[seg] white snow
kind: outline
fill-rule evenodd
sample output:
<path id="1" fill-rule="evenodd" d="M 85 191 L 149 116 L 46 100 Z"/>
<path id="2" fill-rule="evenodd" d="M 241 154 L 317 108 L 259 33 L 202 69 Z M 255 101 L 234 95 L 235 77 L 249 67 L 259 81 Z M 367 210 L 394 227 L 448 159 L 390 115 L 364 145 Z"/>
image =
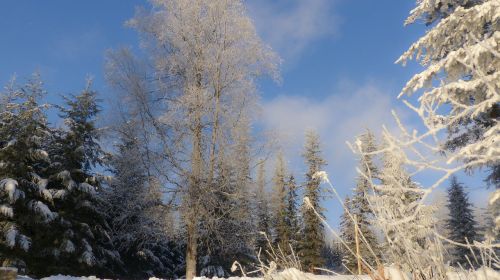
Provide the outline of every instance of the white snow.
<path id="1" fill-rule="evenodd" d="M 302 272 L 294 268 L 290 268 L 273 276 L 272 280 L 370 280 L 371 278 L 367 275 L 337 275 L 333 276 L 321 275 L 315 275 Z M 483 267 L 473 272 L 447 272 L 448 280 L 500 280 L 500 272 L 499 272 L 487 267 Z M 52 276 L 39 279 L 42 280 L 110 280 L 108 279 L 102 279 L 94 276 L 80 277 L 61 275 Z M 389 267 L 385 269 L 385 277 L 389 280 L 407 280 L 411 278 L 407 275 L 400 274 L 400 271 L 394 268 Z M 231 280 L 263 280 L 263 278 L 255 277 L 239 277 L 219 278 L 195 277 L 194 280 L 220 280 L 224 279 Z M 33 280 L 32 278 L 25 276 L 18 276 L 16 280 Z M 163 280 L 160 278 L 152 277 L 148 280 Z"/>
<path id="2" fill-rule="evenodd" d="M 361 280 L 368 280 L 371 278 L 367 275 L 337 275 L 333 276 L 325 275 L 315 275 L 308 273 L 306 273 L 294 268 L 290 268 L 271 276 L 273 280 L 356 280 L 354 279 Z M 265 278 L 257 277 L 237 277 L 221 278 L 213 277 L 215 278 L 199 277 L 195 277 L 194 280 L 220 280 L 224 279 L 233 280 L 239 280 L 239 279 L 243 280 L 245 279 L 262 280 Z M 400 280 L 398 279 L 390 279 L 393 280 Z"/>
<path id="3" fill-rule="evenodd" d="M 75 245 L 70 240 L 66 240 L 61 244 L 61 248 L 64 252 L 71 253 L 75 251 Z"/>
<path id="4" fill-rule="evenodd" d="M 34 211 L 45 218 L 46 221 L 51 221 L 57 217 L 58 216 L 57 213 L 51 211 L 47 205 L 40 201 L 31 201 L 29 207 Z"/>
<path id="5" fill-rule="evenodd" d="M 497 190 L 491 194 L 489 201 L 489 205 L 493 205 L 498 201 L 500 201 L 500 189 L 498 190 Z"/>
<path id="6" fill-rule="evenodd" d="M 314 179 L 319 178 L 322 182 L 327 183 L 329 182 L 328 173 L 327 175 L 326 171 L 319 171 L 315 173 L 314 173 L 312 177 Z"/>
<path id="7" fill-rule="evenodd" d="M 12 207 L 11 207 L 7 205 L 0 205 L 0 213 L 5 216 L 11 218 L 15 215 L 14 214 Z"/>
<path id="8" fill-rule="evenodd" d="M 17 189 L 18 183 L 15 179 L 7 178 L 0 181 L 0 189 L 4 190 L 8 195 L 11 203 L 15 202 L 21 195 L 21 194 Z"/>
<path id="9" fill-rule="evenodd" d="M 94 276 L 83 277 L 79 277 L 60 275 L 55 275 L 57 276 L 52 276 L 39 279 L 42 280 L 103 280 L 105 279 L 101 279 Z"/>
<path id="10" fill-rule="evenodd" d="M 462 272 L 460 273 L 452 272 L 448 272 L 447 275 L 449 280 L 496 280 L 500 279 L 500 272 L 496 271 L 491 268 L 485 267 L 483 267 L 473 272 L 467 273 Z"/>
<path id="11" fill-rule="evenodd" d="M 78 187 L 79 190 L 85 193 L 91 194 L 95 194 L 95 188 L 89 184 L 84 182 L 79 184 Z"/>
<path id="12" fill-rule="evenodd" d="M 66 196 L 67 195 L 67 191 L 65 190 L 57 190 L 53 196 L 54 198 L 59 199 L 64 199 Z"/>
<path id="13" fill-rule="evenodd" d="M 12 228 L 8 229 L 5 235 L 5 239 L 6 239 L 7 246 L 11 248 L 15 246 L 15 242 L 18 231 L 17 230 L 15 227 L 10 227 Z"/>
<path id="14" fill-rule="evenodd" d="M 25 251 L 26 252 L 28 251 L 31 245 L 31 239 L 26 236 L 22 234 L 20 234 L 18 238 L 18 243 L 21 249 Z"/>

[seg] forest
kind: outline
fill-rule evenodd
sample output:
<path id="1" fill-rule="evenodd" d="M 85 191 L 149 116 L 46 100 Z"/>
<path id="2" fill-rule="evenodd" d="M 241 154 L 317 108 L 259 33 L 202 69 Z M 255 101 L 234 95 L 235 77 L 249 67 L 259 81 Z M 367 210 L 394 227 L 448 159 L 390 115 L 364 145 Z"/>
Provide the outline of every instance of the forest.
<path id="1" fill-rule="evenodd" d="M 500 0 L 417 0 L 403 25 L 423 25 L 423 31 L 395 62 L 410 77 L 400 92 L 386 93 L 405 107 L 404 114 L 413 115 L 419 124 L 408 124 L 396 110 L 392 111 L 395 128 L 380 122 L 378 131 L 357 123 L 357 136 L 346 143 L 357 165 L 348 194 L 340 193 L 338 184 L 326 171 L 328 157 L 321 131 L 302 127 L 302 148 L 299 154 L 300 168 L 291 165 L 290 155 L 273 134 L 258 125 L 261 108 L 261 82 L 284 84 L 281 56 L 262 39 L 247 9 L 247 0 L 150 0 L 124 23 L 137 36 L 137 46 L 108 49 L 102 59 L 104 78 L 114 104 L 105 104 L 91 77 L 79 92 L 58 97 L 56 102 L 47 101 L 55 94 L 46 90 L 43 71 L 10 79 L 0 94 L 0 280 L 13 271 L 22 279 L 40 279 L 58 275 L 112 279 L 213 279 L 232 277 L 268 279 L 369 279 L 373 280 L 500 279 Z M 466 185 L 471 177 L 488 193 L 480 212 L 470 198 L 477 190 Z M 332 224 L 326 214 L 331 203 L 340 206 L 339 225 Z M 437 190 L 445 190 L 444 200 L 434 200 Z M 415 62 L 418 68 L 402 67 Z"/>

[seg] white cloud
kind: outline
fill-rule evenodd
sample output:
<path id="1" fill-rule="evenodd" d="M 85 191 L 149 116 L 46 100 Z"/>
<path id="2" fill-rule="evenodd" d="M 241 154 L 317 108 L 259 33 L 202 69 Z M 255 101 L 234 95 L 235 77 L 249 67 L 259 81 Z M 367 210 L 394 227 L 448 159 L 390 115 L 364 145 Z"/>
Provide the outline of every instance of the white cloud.
<path id="1" fill-rule="evenodd" d="M 273 131 L 280 143 L 289 162 L 288 167 L 300 183 L 303 179 L 305 170 L 301 156 L 305 131 L 309 129 L 315 129 L 320 135 L 323 154 L 328 163 L 326 170 L 333 184 L 342 196 L 350 193 L 355 184 L 357 160 L 346 144 L 346 141 L 351 141 L 366 129 L 372 130 L 378 136 L 383 124 L 391 131 L 396 133 L 399 131 L 392 115 L 391 110 L 395 109 L 401 119 L 411 130 L 414 126 L 418 127 L 418 121 L 413 113 L 396 98 L 394 90 L 386 89 L 373 81 L 357 86 L 345 84 L 322 99 L 305 96 L 292 96 L 282 95 L 263 103 L 262 125 L 269 131 Z M 480 178 L 484 178 L 484 171 L 478 171 L 473 176 L 469 176 L 462 172 L 458 173 L 459 179 L 466 186 L 470 187 L 470 200 L 477 207 L 484 207 L 490 191 L 486 189 Z M 445 182 L 428 198 L 428 202 L 437 204 L 439 208 L 438 217 L 446 216 L 444 191 L 448 186 L 448 182 Z M 336 199 L 327 201 L 327 218 L 335 228 L 342 209 Z M 443 174 L 430 171 L 416 175 L 414 179 L 425 187 L 429 187 Z"/>
<path id="2" fill-rule="evenodd" d="M 65 60 L 76 61 L 83 57 L 87 57 L 90 55 L 95 54 L 95 49 L 102 49 L 101 46 L 106 39 L 100 30 L 96 28 L 91 28 L 91 29 L 84 31 L 80 33 L 74 33 L 68 36 L 60 38 L 56 40 L 52 43 L 51 54 L 55 57 L 61 58 Z"/>
<path id="3" fill-rule="evenodd" d="M 303 179 L 303 175 L 305 170 L 301 156 L 304 139 L 304 134 L 307 129 L 314 129 L 319 133 L 322 146 L 322 152 L 329 165 L 325 169 L 329 175 L 331 181 L 341 195 L 350 194 L 355 182 L 357 161 L 355 156 L 347 146 L 346 141 L 351 141 L 358 135 L 370 128 L 377 135 L 384 124 L 391 130 L 396 131 L 396 125 L 390 110 L 400 108 L 400 103 L 394 95 L 394 90 L 385 89 L 373 82 L 358 86 L 354 86 L 348 83 L 340 86 L 329 95 L 321 99 L 304 96 L 281 96 L 263 103 L 262 126 L 276 135 L 283 149 L 288 161 L 288 167 L 300 183 Z M 335 227 L 342 210 L 336 199 L 326 202 L 327 208 L 326 217 Z M 402 120 L 406 122 L 408 117 L 397 110 Z"/>
<path id="4" fill-rule="evenodd" d="M 390 128 L 394 128 L 395 124 L 391 111 L 398 102 L 390 90 L 385 90 L 372 82 L 361 86 L 344 86 L 322 99 L 315 99 L 303 96 L 280 96 L 270 101 L 264 103 L 262 122 L 263 126 L 269 130 L 274 131 L 290 162 L 290 167 L 300 179 L 303 172 L 302 160 L 300 156 L 304 140 L 304 134 L 307 129 L 315 129 L 320 135 L 324 155 L 329 164 L 326 169 L 330 175 L 332 182 L 346 194 L 353 186 L 356 173 L 356 161 L 355 157 L 346 144 L 367 129 L 371 129 L 376 134 L 381 130 L 383 123 Z"/>
<path id="5" fill-rule="evenodd" d="M 332 0 L 279 0 L 275 1 L 263 0 L 253 0 L 248 2 L 248 8 L 253 18 L 259 33 L 263 38 L 265 42 L 269 44 L 286 60 L 294 60 L 313 42 L 326 36 L 333 36 L 337 31 L 338 19 L 334 12 L 333 7 L 336 1 Z"/>

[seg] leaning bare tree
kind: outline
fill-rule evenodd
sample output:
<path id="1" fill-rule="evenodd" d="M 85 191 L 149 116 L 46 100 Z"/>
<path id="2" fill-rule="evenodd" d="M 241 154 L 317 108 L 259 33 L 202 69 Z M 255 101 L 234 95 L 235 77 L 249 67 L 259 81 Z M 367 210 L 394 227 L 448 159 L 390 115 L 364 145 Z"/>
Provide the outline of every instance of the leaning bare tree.
<path id="1" fill-rule="evenodd" d="M 181 210 L 187 233 L 186 272 L 187 280 L 195 277 L 200 223 L 214 216 L 214 205 L 218 205 L 219 188 L 227 187 L 228 169 L 227 164 L 235 161 L 230 159 L 236 150 L 241 150 L 242 130 L 249 126 L 250 112 L 256 103 L 255 78 L 266 74 L 278 78 L 278 58 L 259 38 L 241 0 L 153 0 L 153 10 L 147 12 L 140 9 L 128 24 L 138 30 L 142 37 L 142 44 L 147 52 L 147 63 L 138 64 L 130 55 L 111 54 L 108 66 L 109 76 L 115 85 L 131 86 L 137 89 L 132 95 L 140 117 L 148 120 L 144 126 L 157 135 L 152 140 L 156 146 L 161 145 L 161 149 L 155 148 L 151 151 L 153 158 L 162 160 L 168 171 L 158 170 L 181 197 Z M 246 178 L 247 166 L 231 166 L 231 172 L 236 172 L 238 178 Z M 146 70 L 142 72 L 133 69 L 142 65 Z"/>

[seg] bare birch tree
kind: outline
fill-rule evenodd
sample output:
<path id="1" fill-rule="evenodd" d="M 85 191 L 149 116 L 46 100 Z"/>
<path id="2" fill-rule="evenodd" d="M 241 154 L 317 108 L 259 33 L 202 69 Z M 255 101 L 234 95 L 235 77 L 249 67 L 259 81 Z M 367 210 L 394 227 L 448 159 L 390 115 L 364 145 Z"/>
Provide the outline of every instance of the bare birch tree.
<path id="1" fill-rule="evenodd" d="M 147 118 L 149 128 L 156 133 L 155 144 L 161 144 L 161 149 L 156 149 L 154 154 L 162 160 L 168 171 L 160 170 L 181 198 L 181 210 L 187 233 L 186 278 L 191 280 L 196 274 L 196 263 L 198 244 L 199 224 L 203 219 L 211 217 L 213 201 L 206 201 L 218 197 L 211 194 L 221 185 L 216 179 L 225 171 L 223 161 L 229 157 L 231 144 L 235 140 L 233 130 L 241 125 L 246 125 L 247 110 L 256 102 L 255 78 L 267 74 L 277 79 L 279 59 L 259 38 L 241 0 L 154 0 L 150 11 L 140 10 L 128 24 L 139 31 L 147 55 L 146 72 L 137 72 L 129 69 L 141 64 L 133 65 L 134 59 L 128 58 L 130 63 L 124 63 L 120 58 L 111 60 L 109 64 L 110 76 L 128 81 L 125 85 L 137 88 L 136 102 L 146 106 L 139 106 L 139 115 Z M 113 75 L 117 71 L 123 75 Z"/>

